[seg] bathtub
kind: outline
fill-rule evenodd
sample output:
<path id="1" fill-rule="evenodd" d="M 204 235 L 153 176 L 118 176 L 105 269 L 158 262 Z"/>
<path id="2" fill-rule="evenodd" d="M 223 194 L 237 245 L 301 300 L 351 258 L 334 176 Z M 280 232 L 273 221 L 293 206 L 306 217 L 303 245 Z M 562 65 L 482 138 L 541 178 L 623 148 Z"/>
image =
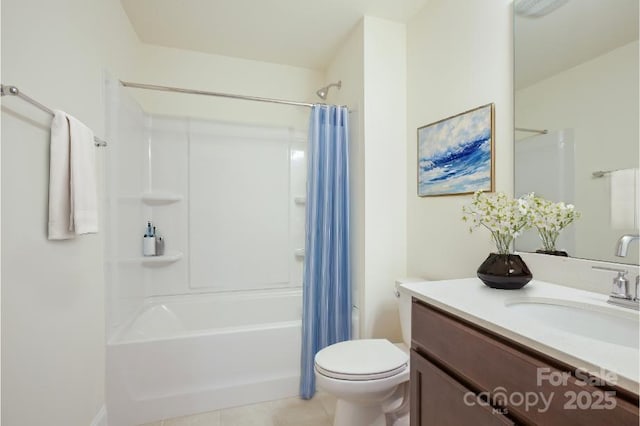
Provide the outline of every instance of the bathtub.
<path id="1" fill-rule="evenodd" d="M 129 426 L 168 418 L 297 395 L 300 375 L 301 321 L 302 298 L 301 289 L 162 297 L 147 301 L 134 318 L 117 331 L 107 345 L 107 410 L 109 426 Z"/>

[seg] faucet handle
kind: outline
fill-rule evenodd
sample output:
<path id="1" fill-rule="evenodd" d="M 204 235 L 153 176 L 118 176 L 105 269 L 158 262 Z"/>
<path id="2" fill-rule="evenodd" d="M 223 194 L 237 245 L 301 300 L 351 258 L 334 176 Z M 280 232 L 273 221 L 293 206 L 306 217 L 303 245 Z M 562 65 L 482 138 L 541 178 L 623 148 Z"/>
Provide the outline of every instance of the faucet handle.
<path id="1" fill-rule="evenodd" d="M 628 288 L 628 281 L 625 276 L 630 271 L 622 269 L 606 267 L 592 266 L 592 269 L 606 271 L 616 272 L 619 274 L 612 280 L 612 289 L 611 296 L 616 298 L 627 299 L 633 299 L 629 293 Z M 636 287 L 636 298 L 638 297 Z M 638 282 L 638 277 L 636 281 Z"/>

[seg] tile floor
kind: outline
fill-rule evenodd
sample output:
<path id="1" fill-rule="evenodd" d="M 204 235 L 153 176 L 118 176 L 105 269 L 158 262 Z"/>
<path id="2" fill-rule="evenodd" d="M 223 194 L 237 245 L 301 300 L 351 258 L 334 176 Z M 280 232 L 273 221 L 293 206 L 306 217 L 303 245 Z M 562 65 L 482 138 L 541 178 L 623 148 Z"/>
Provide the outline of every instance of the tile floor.
<path id="1" fill-rule="evenodd" d="M 146 424 L 141 426 L 331 426 L 333 421 L 333 415 L 335 407 L 335 397 L 319 391 L 311 400 L 302 400 L 297 397 L 226 409 L 177 418 L 169 419 Z"/>

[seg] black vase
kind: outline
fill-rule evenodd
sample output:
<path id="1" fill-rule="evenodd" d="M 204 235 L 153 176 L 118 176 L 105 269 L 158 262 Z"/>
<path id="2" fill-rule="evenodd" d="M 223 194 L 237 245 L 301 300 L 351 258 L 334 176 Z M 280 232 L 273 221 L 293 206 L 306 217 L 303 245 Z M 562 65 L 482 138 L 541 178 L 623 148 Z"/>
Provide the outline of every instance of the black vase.
<path id="1" fill-rule="evenodd" d="M 525 285 L 532 279 L 532 275 L 526 264 L 519 255 L 491 253 L 485 261 L 480 266 L 477 271 L 477 276 L 482 280 L 484 284 L 492 288 L 513 290 L 522 288 Z"/>
<path id="2" fill-rule="evenodd" d="M 536 253 L 543 254 L 559 256 L 568 257 L 568 253 L 565 251 L 551 250 L 547 250 L 540 249 L 536 250 Z"/>

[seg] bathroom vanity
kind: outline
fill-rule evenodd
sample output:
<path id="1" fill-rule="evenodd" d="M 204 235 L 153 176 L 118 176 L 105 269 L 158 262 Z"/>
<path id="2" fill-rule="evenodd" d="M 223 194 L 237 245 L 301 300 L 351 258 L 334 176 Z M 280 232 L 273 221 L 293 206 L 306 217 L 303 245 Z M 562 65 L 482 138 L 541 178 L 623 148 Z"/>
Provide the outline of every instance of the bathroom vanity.
<path id="1" fill-rule="evenodd" d="M 504 291 L 487 288 L 477 278 L 408 284 L 404 286 L 412 295 L 411 394 L 411 425 L 499 425 L 520 424 L 569 425 L 637 425 L 639 421 L 638 410 L 638 313 L 605 304 L 606 296 L 534 280 L 520 291 Z M 619 332 L 607 328 L 608 322 L 621 325 Z"/>

